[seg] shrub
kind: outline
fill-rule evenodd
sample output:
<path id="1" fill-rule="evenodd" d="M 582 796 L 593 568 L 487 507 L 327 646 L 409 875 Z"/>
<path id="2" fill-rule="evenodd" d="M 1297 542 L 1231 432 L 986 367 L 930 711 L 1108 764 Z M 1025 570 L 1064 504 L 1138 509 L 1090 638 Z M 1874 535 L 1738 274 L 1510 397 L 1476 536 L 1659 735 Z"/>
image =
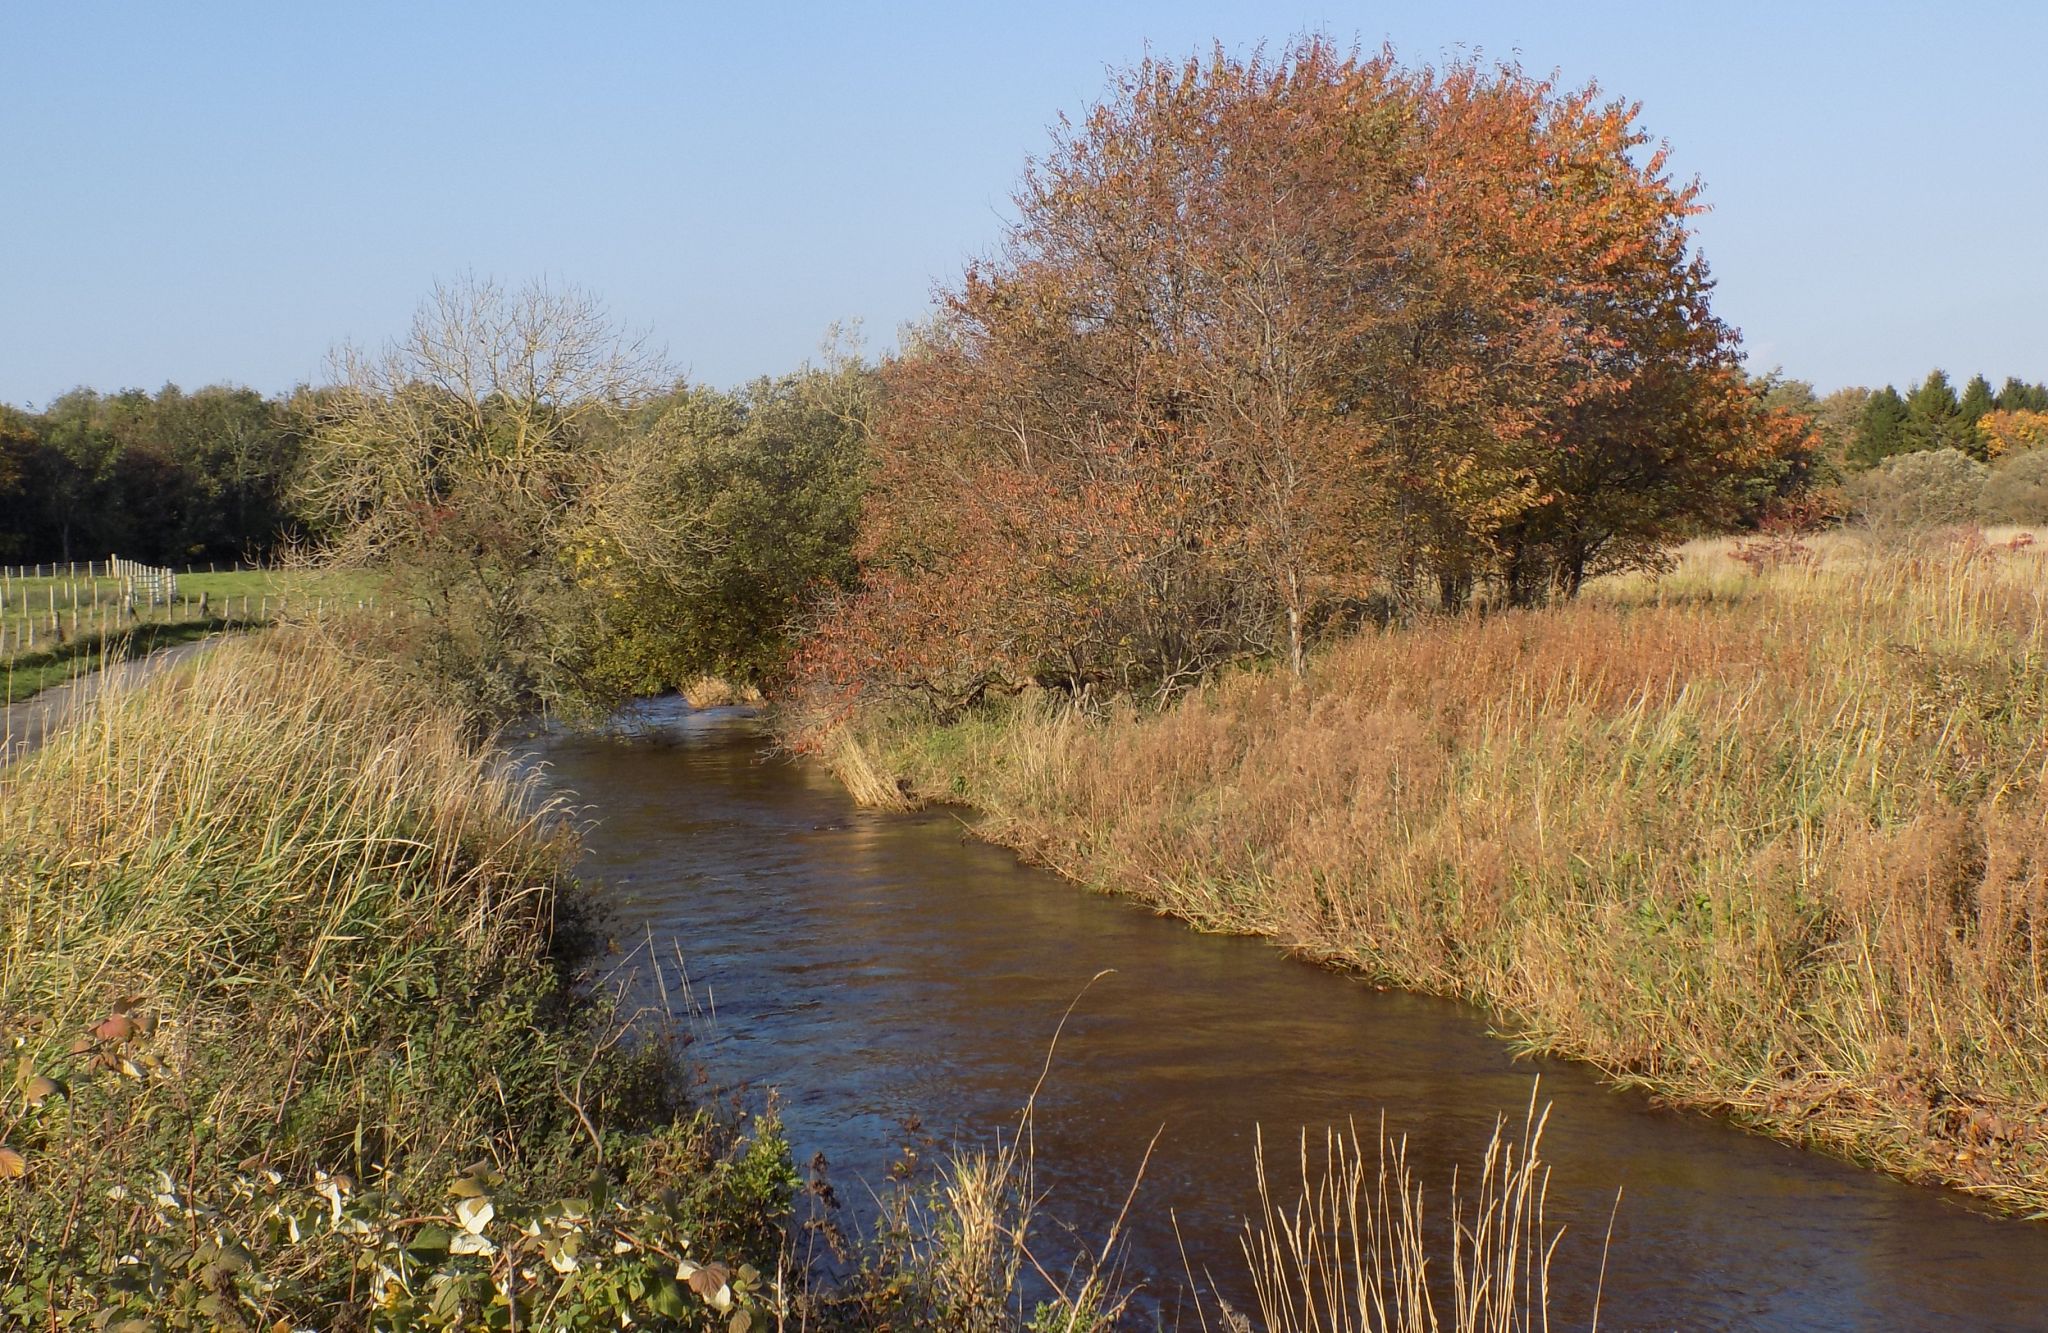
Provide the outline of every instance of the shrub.
<path id="1" fill-rule="evenodd" d="M 1872 529 L 1880 531 L 1907 531 L 1972 522 L 1978 517 L 1978 502 L 1989 469 L 1955 449 L 1939 449 L 1894 456 L 1850 482 L 1850 499 L 1856 516 Z"/>
<path id="2" fill-rule="evenodd" d="M 2048 448 L 2003 458 L 1992 470 L 1982 489 L 1978 506 L 1987 521 L 2030 525 L 2048 523 Z"/>

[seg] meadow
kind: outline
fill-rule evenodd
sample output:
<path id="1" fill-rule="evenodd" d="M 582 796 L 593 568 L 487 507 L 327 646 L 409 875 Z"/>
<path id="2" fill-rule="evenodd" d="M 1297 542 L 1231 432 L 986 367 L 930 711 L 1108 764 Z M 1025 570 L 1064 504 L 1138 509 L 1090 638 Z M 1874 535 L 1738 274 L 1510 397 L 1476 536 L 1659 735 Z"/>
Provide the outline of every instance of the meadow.
<path id="1" fill-rule="evenodd" d="M 1524 1047 L 1586 1060 L 1620 1082 L 1921 1181 L 1949 1184 L 2019 1213 L 2048 1217 L 2048 560 L 2014 531 L 1886 543 L 1844 534 L 1798 542 L 1694 542 L 1669 574 L 1604 580 L 1572 604 L 1433 619 L 1328 644 L 1299 679 L 1275 669 L 1238 670 L 1162 709 L 1076 707 L 1042 692 L 942 727 L 906 713 L 839 740 L 838 767 L 871 801 L 954 800 L 985 812 L 979 831 L 1087 885 L 1132 896 L 1205 929 L 1266 935 L 1289 950 L 1383 983 L 1475 1001 Z"/>
<path id="2" fill-rule="evenodd" d="M 153 603 L 142 594 L 129 609 L 125 581 L 107 572 L 106 563 L 8 568 L 0 577 L 0 703 L 14 703 L 104 665 L 224 631 L 271 624 L 288 615 L 317 618 L 323 613 L 373 605 L 376 591 L 365 577 L 326 571 L 246 568 L 193 570 L 177 574 L 177 597 Z"/>

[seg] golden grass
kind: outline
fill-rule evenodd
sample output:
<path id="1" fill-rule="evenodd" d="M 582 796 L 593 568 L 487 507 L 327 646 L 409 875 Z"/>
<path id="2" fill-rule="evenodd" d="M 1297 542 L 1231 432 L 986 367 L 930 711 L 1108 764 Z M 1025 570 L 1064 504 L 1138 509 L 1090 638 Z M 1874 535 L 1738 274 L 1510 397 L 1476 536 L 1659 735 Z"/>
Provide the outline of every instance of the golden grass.
<path id="1" fill-rule="evenodd" d="M 1302 953 L 1398 984 L 1478 1001 L 1530 1046 L 1591 1061 L 1619 1079 L 1911 1177 L 1948 1183 L 2021 1211 L 2048 1210 L 2048 565 L 2041 548 L 1887 549 L 1837 537 L 1819 560 L 1752 574 L 1713 543 L 1690 548 L 1672 577 L 1613 581 L 1568 607 L 1438 621 L 1332 645 L 1299 681 L 1279 673 L 1238 673 L 1162 712 L 1086 716 L 1039 702 L 938 730 L 913 725 L 869 738 L 871 786 L 890 794 L 900 773 L 924 795 L 963 800 L 989 813 L 983 831 L 1086 883 L 1130 894 L 1210 929 L 1263 933 Z"/>
<path id="2" fill-rule="evenodd" d="M 744 683 L 736 684 L 722 677 L 704 674 L 688 682 L 678 691 L 691 707 L 701 709 L 740 705 L 758 705 L 763 702 L 763 696 L 756 687 Z"/>
<path id="3" fill-rule="evenodd" d="M 1451 1182 L 1449 1244 L 1434 1243 L 1425 1222 L 1425 1195 L 1408 1162 L 1405 1139 L 1390 1137 L 1383 1122 L 1369 1145 L 1356 1126 L 1327 1130 L 1318 1162 L 1304 1133 L 1299 1152 L 1300 1193 L 1291 1205 L 1278 1199 L 1260 1137 L 1257 1180 L 1262 1211 L 1247 1223 L 1243 1245 L 1265 1333 L 1528 1333 L 1548 1327 L 1551 1261 L 1563 1230 L 1545 1221 L 1548 1175 L 1539 1150 L 1549 1108 L 1538 1108 L 1533 1096 L 1519 1135 L 1498 1120 L 1468 1195 Z M 1448 1319 L 1439 1313 L 1429 1267 L 1433 1263 L 1449 1267 Z"/>

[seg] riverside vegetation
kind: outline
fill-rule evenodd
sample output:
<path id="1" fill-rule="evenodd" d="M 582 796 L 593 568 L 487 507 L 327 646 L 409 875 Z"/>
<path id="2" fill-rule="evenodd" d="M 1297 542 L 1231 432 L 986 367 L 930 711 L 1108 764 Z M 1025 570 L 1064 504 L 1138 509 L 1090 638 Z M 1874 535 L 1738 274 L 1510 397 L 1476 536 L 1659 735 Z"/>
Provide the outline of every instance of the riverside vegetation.
<path id="1" fill-rule="evenodd" d="M 480 1327 L 545 1316 L 573 1328 L 606 1311 L 752 1310 L 762 1268 L 772 1269 L 792 1178 L 772 1117 L 746 1124 L 684 1107 L 660 1046 L 624 1044 L 605 1004 L 570 987 L 576 900 L 566 877 L 574 842 L 464 735 L 458 718 L 305 630 L 217 647 L 200 665 L 131 695 L 107 699 L 0 779 L 0 1020 L 10 1052 L 0 1131 L 0 1231 L 19 1240 L 0 1263 L 0 1306 L 13 1326 L 56 1328 Z M 571 1275 L 601 1241 L 604 1261 L 581 1280 L 520 1288 L 519 1267 Z M 614 1191 L 635 1205 L 605 1210 Z"/>
<path id="2" fill-rule="evenodd" d="M 825 754 L 868 800 L 958 799 L 988 812 L 984 830 L 1077 878 L 1397 984 L 1479 1000 L 1532 1047 L 1571 1054 L 1674 1099 L 2033 1214 L 2048 1211 L 2044 582 L 2038 545 L 1934 534 L 2048 517 L 2039 385 L 1846 400 L 1746 372 L 1689 229 L 1701 187 L 1673 179 L 1630 105 L 1472 60 L 1434 71 L 1305 40 L 1280 55 L 1141 63 L 1025 173 L 1014 227 L 879 368 L 835 344 L 819 364 L 727 394 L 688 385 L 583 293 L 466 278 L 442 285 L 388 349 L 340 353 L 335 383 L 272 404 L 241 391 L 69 396 L 44 414 L 0 413 L 0 539 L 25 554 L 111 535 L 162 558 L 292 546 L 379 595 L 380 615 L 277 630 L 89 714 L 0 779 L 0 1016 L 13 1059 L 0 1110 L 0 1310 L 33 1327 L 543 1327 L 1102 1328 L 1124 1319 L 1113 1250 L 1061 1282 L 1028 1281 L 1029 1153 L 965 1153 L 847 1254 L 847 1283 L 814 1285 L 791 1223 L 797 1181 L 772 1120 L 692 1104 L 672 1049 L 627 1027 L 578 972 L 590 903 L 568 877 L 575 843 L 480 737 L 518 716 L 602 717 L 624 695 L 667 688 L 766 692 L 792 745 Z M 1430 1241 L 1451 1284 L 1424 1282 L 1419 1204 L 1396 1144 L 1330 1143 L 1297 1211 L 1277 1201 L 1249 1236 L 1267 1328 L 1531 1328 L 1542 1320 L 1545 1235 L 1533 1130 L 1488 1159 L 1479 1220 Z M 1726 555 L 1670 555 L 1689 536 L 1755 532 Z M 1867 541 L 1809 535 L 1853 515 Z"/>
<path id="3" fill-rule="evenodd" d="M 573 983 L 586 903 L 567 876 L 576 843 L 558 816 L 450 711 L 322 633 L 300 627 L 233 643 L 135 694 L 110 698 L 0 779 L 0 1027 L 11 1065 L 0 1113 L 0 1231 L 19 1240 L 0 1257 L 0 1308 L 14 1327 L 60 1329 L 751 1328 L 1106 1331 L 1125 1315 L 1108 1237 L 1099 1260 L 1025 1294 L 1034 1191 L 1028 1132 L 948 1161 L 932 1184 L 891 1193 L 880 1229 L 842 1252 L 852 1276 L 822 1285 L 797 1257 L 797 1179 L 774 1117 L 691 1105 L 673 1050 L 647 1033 L 631 1039 L 599 991 Z M 1307 1223 L 1276 1198 L 1248 1232 L 1269 1330 L 1307 1327 L 1354 1242 L 1374 1258 L 1359 1278 L 1414 1330 L 1440 1327 L 1423 1267 L 1422 1192 L 1393 1141 L 1380 1140 L 1376 1175 L 1355 1135 L 1302 1162 Z M 1537 1115 L 1521 1133 L 1498 1135 L 1472 1190 L 1470 1220 L 1438 1246 L 1455 1259 L 1452 1328 L 1528 1326 L 1548 1270 Z"/>
<path id="4" fill-rule="evenodd" d="M 1453 618 L 1331 644 L 1300 678 L 1263 669 L 1234 672 L 1160 710 L 1081 706 L 1040 693 L 944 724 L 909 709 L 840 733 L 836 761 L 871 802 L 950 799 L 986 812 L 977 830 L 1086 884 L 1131 895 L 1206 928 L 1264 934 L 1299 952 L 1391 984 L 1471 999 L 1527 1047 L 1574 1056 L 1669 1099 L 2037 1216 L 2048 1216 L 2048 573 L 2037 547 L 1940 544 L 1870 554 L 1839 538 L 1833 552 L 1748 569 L 1717 543 L 1693 548 L 1671 577 L 1612 580 L 1570 607 Z"/>

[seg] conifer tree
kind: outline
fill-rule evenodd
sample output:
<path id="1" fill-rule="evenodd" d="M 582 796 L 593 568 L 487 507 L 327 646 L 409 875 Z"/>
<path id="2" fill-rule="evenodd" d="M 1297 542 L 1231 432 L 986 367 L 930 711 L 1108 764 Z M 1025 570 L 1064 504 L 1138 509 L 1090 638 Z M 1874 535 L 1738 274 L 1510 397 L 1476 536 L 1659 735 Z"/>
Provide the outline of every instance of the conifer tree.
<path id="1" fill-rule="evenodd" d="M 1871 467 L 1888 457 L 1907 451 L 1911 446 L 1907 443 L 1906 432 L 1908 417 L 1906 402 L 1890 384 L 1871 395 L 1865 405 L 1849 451 L 1850 462 L 1861 467 Z"/>
<path id="2" fill-rule="evenodd" d="M 2002 411 L 2048 411 L 2048 387 L 2040 384 L 2030 384 L 2016 377 L 2008 377 L 1995 399 L 1995 406 Z"/>
<path id="3" fill-rule="evenodd" d="M 1906 448 L 1913 451 L 1946 448 L 1962 448 L 1963 440 L 1960 418 L 1960 405 L 1955 391 L 1945 372 L 1935 368 L 1905 399 L 1908 420 L 1905 428 Z"/>
<path id="4" fill-rule="evenodd" d="M 1960 448 L 1981 461 L 1985 456 L 1985 443 L 1978 428 L 1978 422 L 1987 413 L 1995 409 L 1994 395 L 1985 376 L 1977 374 L 1969 380 L 1959 400 L 1958 423 L 1961 430 Z"/>

